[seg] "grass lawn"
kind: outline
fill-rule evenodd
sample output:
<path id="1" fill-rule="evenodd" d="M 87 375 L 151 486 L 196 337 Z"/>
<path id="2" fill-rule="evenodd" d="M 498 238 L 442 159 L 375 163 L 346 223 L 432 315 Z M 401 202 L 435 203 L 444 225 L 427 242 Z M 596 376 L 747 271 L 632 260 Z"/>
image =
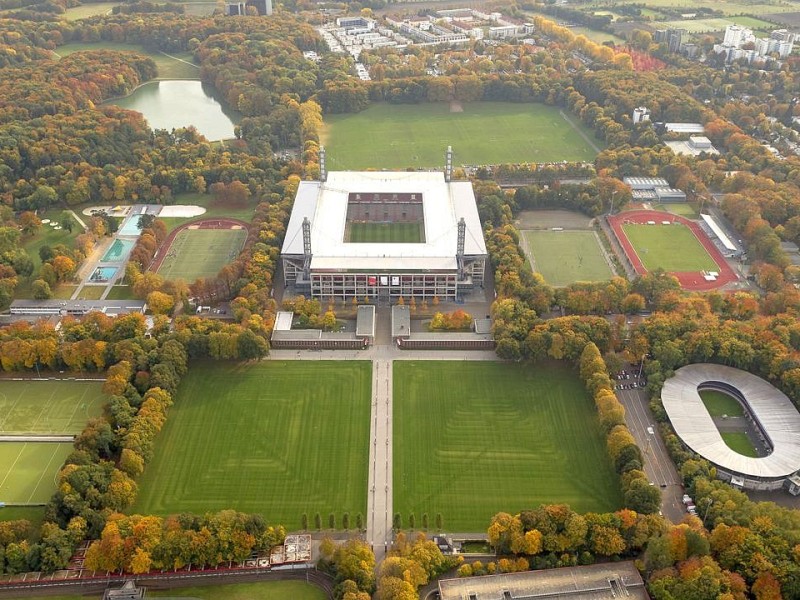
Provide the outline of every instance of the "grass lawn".
<path id="1" fill-rule="evenodd" d="M 55 476 L 67 457 L 73 450 L 73 443 L 31 442 L 0 442 L 0 500 L 10 504 L 44 504 L 49 500 L 56 488 Z"/>
<path id="2" fill-rule="evenodd" d="M 176 53 L 168 56 L 159 52 L 152 51 L 140 45 L 104 41 L 102 42 L 79 42 L 66 44 L 58 47 L 55 52 L 58 56 L 63 57 L 76 52 L 83 51 L 102 50 L 133 51 L 152 58 L 156 65 L 159 79 L 199 79 L 200 68 L 193 63 L 193 55 L 188 52 Z M 97 5 L 86 5 L 90 7 Z"/>
<path id="3" fill-rule="evenodd" d="M 574 27 L 569 27 L 571 32 L 576 35 L 583 35 L 589 40 L 599 44 L 602 44 L 607 41 L 612 41 L 618 45 L 625 45 L 627 41 L 623 38 L 608 32 L 597 30 L 582 26 L 576 26 Z"/>
<path id="4" fill-rule="evenodd" d="M 113 300 L 128 300 L 135 299 L 132 288 L 131 286 L 123 285 L 116 285 L 111 288 L 108 295 L 106 299 Z"/>
<path id="5" fill-rule="evenodd" d="M 669 272 L 710 271 L 718 271 L 718 266 L 697 239 L 692 231 L 682 224 L 674 223 L 670 225 L 622 224 L 624 231 L 646 269 L 652 271 L 660 267 Z"/>
<path id="6" fill-rule="evenodd" d="M 736 452 L 747 457 L 757 458 L 758 455 L 751 441 L 744 432 L 724 432 L 720 434 L 727 446 Z"/>
<path id="7" fill-rule="evenodd" d="M 12 507 L 6 506 L 0 510 L 0 521 L 8 521 L 24 519 L 30 521 L 34 528 L 38 529 L 44 521 L 44 506 L 18 506 Z"/>
<path id="8" fill-rule="evenodd" d="M 92 285 L 88 285 L 83 287 L 77 297 L 77 299 L 82 300 L 99 300 L 106 288 L 106 286 Z"/>
<path id="9" fill-rule="evenodd" d="M 247 237 L 247 232 L 243 229 L 184 229 L 179 232 L 168 249 L 160 250 L 169 252 L 157 272 L 166 279 L 182 279 L 188 282 L 192 282 L 199 278 L 214 277 L 223 266 L 233 261 L 241 250 Z"/>
<path id="10" fill-rule="evenodd" d="M 426 103 L 415 105 L 397 105 L 378 103 L 359 113 L 353 114 L 326 115 L 323 136 L 330 168 L 337 170 L 373 168 L 438 167 L 444 165 L 446 146 L 452 146 L 455 154 L 454 165 L 593 160 L 597 153 L 575 128 L 582 126 L 566 120 L 559 112 L 559 108 L 540 104 L 522 104 L 495 102 L 465 103 L 462 112 L 451 112 L 449 103 Z M 591 132 L 582 129 L 584 135 L 592 136 Z"/>
<path id="11" fill-rule="evenodd" d="M 97 3 L 89 3 L 74 7 L 67 8 L 64 14 L 64 18 L 69 21 L 73 21 L 99 15 L 110 14 L 112 9 L 120 3 L 114 2 L 99 2 Z"/>
<path id="12" fill-rule="evenodd" d="M 380 223 L 354 222 L 347 225 L 347 242 L 354 243 L 419 243 L 424 242 L 424 232 L 421 223 Z"/>
<path id="13" fill-rule="evenodd" d="M 729 395 L 715 390 L 700 390 L 699 394 L 707 410 L 712 417 L 720 417 L 724 415 L 732 417 L 739 417 L 744 415 L 743 409 L 740 403 L 735 399 Z"/>
<path id="14" fill-rule="evenodd" d="M 735 16 L 728 19 L 736 24 L 741 25 L 756 30 L 768 31 L 773 30 L 779 26 L 764 20 L 748 16 Z"/>
<path id="15" fill-rule="evenodd" d="M 695 12 L 701 7 L 722 11 L 725 15 L 734 15 L 746 13 L 751 14 L 763 14 L 793 11 L 797 10 L 795 2 L 754 2 L 750 0 L 728 0 L 724 2 L 717 0 L 648 0 L 646 4 L 650 9 L 667 8 L 680 9 L 681 12 Z M 615 4 L 618 11 L 621 6 L 628 4 L 641 4 L 641 0 L 616 0 Z M 601 8 L 608 8 L 608 2 L 604 0 L 598 0 L 591 5 Z M 663 22 L 655 23 L 659 28 L 663 27 Z M 680 21 L 680 23 L 692 22 L 688 21 Z"/>
<path id="16" fill-rule="evenodd" d="M 394 511 L 400 513 L 405 526 L 412 512 L 420 524 L 422 513 L 428 513 L 431 524 L 441 512 L 445 531 L 484 532 L 492 515 L 500 511 L 514 513 L 546 503 L 567 503 L 577 512 L 617 510 L 621 503 L 618 479 L 606 454 L 605 441 L 597 421 L 595 408 L 576 374 L 569 367 L 556 363 L 538 366 L 488 362 L 402 361 L 394 362 Z"/>
<path id="17" fill-rule="evenodd" d="M 5 380 L 0 382 L 0 432 L 7 434 L 23 434 L 27 433 L 48 434 L 78 434 L 90 418 L 101 415 L 107 397 L 102 391 L 102 382 L 34 380 L 24 381 Z"/>
<path id="18" fill-rule="evenodd" d="M 359 512 L 366 518 L 371 386 L 371 363 L 364 361 L 267 361 L 255 364 L 215 363 L 193 364 L 183 380 L 165 426 L 156 443 L 154 459 L 139 482 L 139 495 L 131 512 L 161 515 L 186 511 L 200 513 L 228 508 L 263 514 L 269 523 L 280 523 L 293 530 L 300 527 L 302 513 L 306 513 L 312 526 L 317 511 L 326 525 L 332 512 L 339 523 L 344 512 L 349 512 L 351 524 Z"/>
<path id="19" fill-rule="evenodd" d="M 694 207 L 688 203 L 669 203 L 657 205 L 654 209 L 661 210 L 677 215 L 683 216 L 691 219 L 695 219 L 699 218 L 698 214 Z"/>
<path id="20" fill-rule="evenodd" d="M 77 289 L 77 285 L 59 284 L 52 290 L 53 294 L 53 298 L 58 299 L 66 300 L 71 299 L 72 295 Z"/>
<path id="21" fill-rule="evenodd" d="M 41 266 L 42 262 L 38 252 L 43 246 L 48 245 L 52 247 L 61 244 L 71 248 L 73 247 L 74 241 L 83 231 L 79 224 L 75 223 L 72 233 L 64 229 L 56 230 L 48 225 L 43 225 L 35 235 L 31 236 L 24 236 L 22 239 L 22 245 L 33 261 L 36 273 Z M 60 220 L 59 216 L 48 216 L 52 219 Z"/>
<path id="22" fill-rule="evenodd" d="M 255 208 L 255 204 L 251 201 L 248 205 L 242 206 L 227 206 L 214 203 L 211 195 L 204 193 L 184 193 L 175 195 L 173 204 L 194 205 L 205 207 L 206 211 L 203 215 L 197 217 L 185 218 L 170 218 L 162 219 L 167 225 L 169 231 L 180 225 L 189 221 L 220 217 L 226 217 L 235 218 L 247 222 L 252 220 Z"/>
<path id="23" fill-rule="evenodd" d="M 327 596 L 324 592 L 315 586 L 299 581 L 266 581 L 268 582 L 221 585 L 213 585 L 185 588 L 177 588 L 166 590 L 156 590 L 148 587 L 146 597 L 201 600 L 325 600 Z M 66 595 L 62 596 L 31 597 L 26 596 L 26 600 L 85 600 L 87 596 Z"/>
<path id="24" fill-rule="evenodd" d="M 200 1 L 195 2 L 179 2 L 184 5 L 185 13 L 188 16 L 207 16 L 211 15 L 217 6 L 215 1 L 208 2 Z"/>
<path id="25" fill-rule="evenodd" d="M 689 34 L 696 33 L 718 31 L 724 30 L 728 26 L 734 23 L 726 18 L 708 18 L 704 19 L 675 20 L 658 22 L 659 27 L 680 28 L 687 30 Z"/>
<path id="26" fill-rule="evenodd" d="M 578 281 L 599 281 L 611 279 L 613 274 L 603 255 L 593 231 L 566 231 L 526 230 L 522 233 L 532 256 L 535 270 L 541 273 L 547 282 L 556 286 L 563 286 Z"/>

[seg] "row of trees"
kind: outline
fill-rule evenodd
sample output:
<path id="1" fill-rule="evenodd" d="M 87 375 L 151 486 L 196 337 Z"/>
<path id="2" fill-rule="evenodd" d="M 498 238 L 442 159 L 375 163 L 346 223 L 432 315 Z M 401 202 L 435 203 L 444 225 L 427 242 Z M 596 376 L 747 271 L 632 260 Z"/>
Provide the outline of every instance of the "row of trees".
<path id="1" fill-rule="evenodd" d="M 166 517 L 134 515 L 128 516 L 117 513 L 110 516 L 99 539 L 91 544 L 86 553 L 84 567 L 92 570 L 140 574 L 163 569 L 180 569 L 188 565 L 209 566 L 242 562 L 254 552 L 266 552 L 274 546 L 283 543 L 286 533 L 283 527 L 269 527 L 260 515 L 250 515 L 230 510 L 226 510 L 201 516 L 185 514 Z"/>
<path id="2" fill-rule="evenodd" d="M 625 509 L 612 513 L 588 513 L 581 515 L 571 510 L 566 504 L 545 505 L 513 515 L 501 512 L 493 516 L 488 529 L 489 542 L 499 555 L 525 556 L 533 568 L 551 568 L 557 566 L 572 566 L 576 564 L 591 564 L 598 558 L 614 558 L 636 556 L 647 546 L 649 539 L 667 531 L 667 522 L 659 515 L 643 515 L 629 509 Z"/>
<path id="3" fill-rule="evenodd" d="M 644 472 L 644 461 L 641 451 L 624 421 L 625 409 L 615 396 L 605 363 L 595 343 L 588 343 L 581 354 L 579 361 L 579 372 L 588 392 L 593 396 L 598 412 L 600 423 L 606 436 L 606 444 L 608 453 L 620 478 L 624 506 L 639 513 L 651 514 L 659 511 L 661 500 L 660 490 L 652 485 Z"/>

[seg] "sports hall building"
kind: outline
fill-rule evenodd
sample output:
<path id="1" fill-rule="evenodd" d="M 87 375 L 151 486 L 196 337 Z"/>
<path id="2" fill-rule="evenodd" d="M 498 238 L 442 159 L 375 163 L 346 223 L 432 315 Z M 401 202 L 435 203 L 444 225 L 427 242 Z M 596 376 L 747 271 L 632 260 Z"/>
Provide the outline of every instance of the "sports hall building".
<path id="1" fill-rule="evenodd" d="M 324 150 L 321 150 L 320 181 L 302 181 L 299 185 L 281 253 L 285 285 L 298 293 L 322 298 L 388 300 L 403 298 L 454 300 L 474 289 L 483 288 L 487 252 L 471 182 L 452 180 L 452 152 L 448 149 L 445 172 L 325 171 Z"/>

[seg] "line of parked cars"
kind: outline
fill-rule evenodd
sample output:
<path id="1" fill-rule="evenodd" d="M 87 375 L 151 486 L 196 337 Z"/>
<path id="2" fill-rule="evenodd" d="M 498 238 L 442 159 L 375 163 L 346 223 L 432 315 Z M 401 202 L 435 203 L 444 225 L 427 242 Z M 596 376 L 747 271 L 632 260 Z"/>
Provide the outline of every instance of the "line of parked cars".
<path id="1" fill-rule="evenodd" d="M 684 493 L 682 500 L 685 506 L 688 513 L 694 516 L 697 516 L 697 510 L 692 498 L 688 495 Z"/>
<path id="2" fill-rule="evenodd" d="M 615 379 L 622 382 L 614 385 L 615 389 L 624 390 L 641 388 L 645 388 L 646 382 L 644 379 L 638 379 L 636 375 L 633 375 L 625 370 L 623 370 L 615 375 Z M 629 380 L 633 379 L 633 381 Z"/>

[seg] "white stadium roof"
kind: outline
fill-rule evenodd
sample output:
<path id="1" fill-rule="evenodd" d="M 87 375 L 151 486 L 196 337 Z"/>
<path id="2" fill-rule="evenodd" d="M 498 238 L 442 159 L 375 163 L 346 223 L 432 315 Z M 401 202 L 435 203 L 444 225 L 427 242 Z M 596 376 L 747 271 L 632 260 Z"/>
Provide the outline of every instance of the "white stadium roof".
<path id="1" fill-rule="evenodd" d="M 788 397 L 766 381 L 745 371 L 726 366 L 711 364 L 694 364 L 678 369 L 673 377 L 666 381 L 661 394 L 663 405 L 678 436 L 693 450 L 716 465 L 733 473 L 768 479 L 787 477 L 800 469 L 800 414 Z M 772 453 L 766 457 L 752 458 L 741 455 L 727 446 L 699 395 L 698 386 L 707 382 L 720 382 L 736 388 L 745 398 L 752 414 L 767 435 L 773 447 Z"/>
<path id="2" fill-rule="evenodd" d="M 380 270 L 403 269 L 426 270 L 456 269 L 456 258 L 458 222 L 463 216 L 466 224 L 465 255 L 483 255 L 487 253 L 471 182 L 445 182 L 443 172 L 344 172 L 329 172 L 326 181 L 302 181 L 299 186 L 282 249 L 284 255 L 303 255 L 302 220 L 307 217 L 311 223 L 311 270 L 358 269 Z M 405 193 L 422 195 L 424 217 L 425 239 L 424 243 L 344 243 L 349 193 Z"/>

